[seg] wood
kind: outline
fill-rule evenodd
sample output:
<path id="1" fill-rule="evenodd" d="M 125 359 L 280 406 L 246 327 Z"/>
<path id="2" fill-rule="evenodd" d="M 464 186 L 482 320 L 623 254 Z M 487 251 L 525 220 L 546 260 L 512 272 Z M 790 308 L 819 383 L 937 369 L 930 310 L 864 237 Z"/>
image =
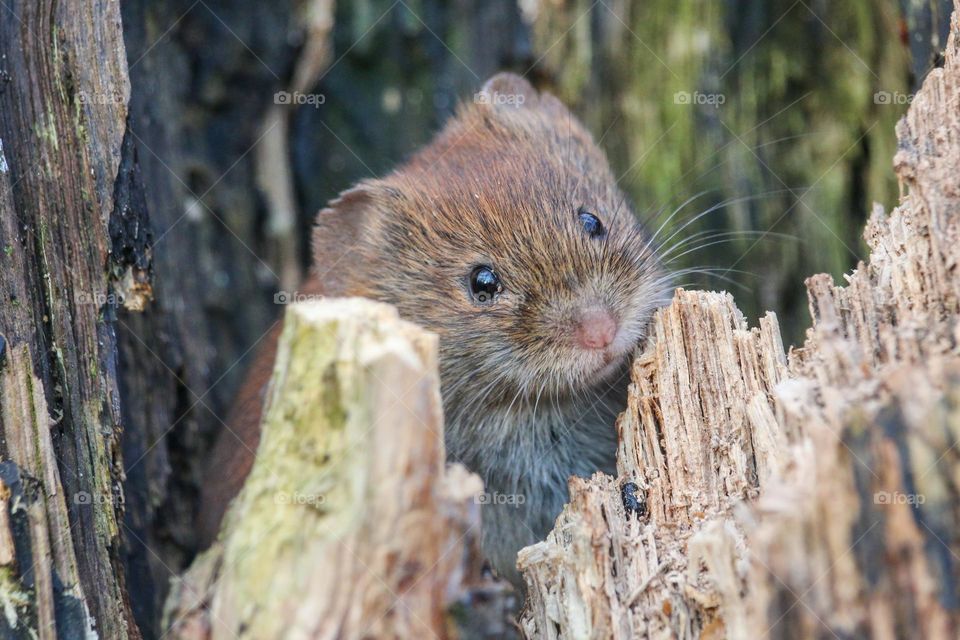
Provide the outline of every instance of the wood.
<path id="1" fill-rule="evenodd" d="M 655 315 L 653 345 L 635 361 L 628 407 L 619 421 L 618 479 L 598 474 L 591 479 L 570 479 L 571 501 L 546 542 L 521 550 L 518 564 L 524 572 L 530 594 L 522 624 L 529 637 L 572 638 L 697 637 L 713 617 L 706 605 L 718 597 L 700 573 L 688 574 L 691 540 L 707 525 L 758 493 L 769 477 L 783 468 L 787 438 L 775 419 L 772 391 L 787 375 L 787 366 L 774 315 L 765 318 L 759 329 L 750 330 L 729 294 L 678 291 L 672 304 Z M 633 483 L 639 506 L 628 511 L 624 497 Z M 723 544 L 744 544 L 740 533 Z"/>
<path id="2" fill-rule="evenodd" d="M 956 501 L 960 489 L 960 334 L 957 330 L 960 301 L 960 200 L 955 169 L 960 163 L 960 20 L 955 10 L 944 68 L 932 71 L 897 129 L 899 148 L 894 164 L 905 194 L 889 215 L 877 204 L 864 235 L 872 254 L 839 287 L 823 274 L 807 280 L 813 325 L 802 348 L 784 355 L 774 315 L 750 330 L 728 295 L 679 291 L 672 304 L 655 315 L 653 344 L 635 361 L 629 407 L 618 423 L 622 439 L 617 478 L 570 479 L 571 500 L 547 541 L 522 550 L 518 559 L 531 593 L 521 622 L 526 635 L 537 638 L 956 637 L 960 631 L 960 537 Z"/>
<path id="3" fill-rule="evenodd" d="M 435 336 L 400 319 L 391 306 L 358 299 L 297 303 L 288 309 L 267 401 L 261 441 L 251 474 L 229 511 L 217 542 L 175 583 L 165 610 L 173 638 L 269 638 L 451 637 L 454 623 L 446 611 L 462 591 L 464 553 L 478 532 L 480 480 L 456 464 L 445 470 Z"/>
<path id="4" fill-rule="evenodd" d="M 120 452 L 121 419 L 117 369 L 117 342 L 110 319 L 123 298 L 134 310 L 150 295 L 149 260 L 142 238 L 126 221 L 139 215 L 118 186 L 130 89 L 118 2 L 74 3 L 12 0 L 0 7 L 0 272 L 3 278 L 0 317 L 0 498 L 0 602 L 4 603 L 0 635 L 15 638 L 140 638 L 133 622 L 120 559 L 123 477 Z"/>

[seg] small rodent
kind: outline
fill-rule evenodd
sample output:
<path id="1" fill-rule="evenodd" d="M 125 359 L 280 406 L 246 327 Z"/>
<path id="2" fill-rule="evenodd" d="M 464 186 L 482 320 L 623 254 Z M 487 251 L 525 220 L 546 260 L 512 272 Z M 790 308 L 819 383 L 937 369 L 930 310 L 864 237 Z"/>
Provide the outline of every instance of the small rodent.
<path id="1" fill-rule="evenodd" d="M 331 296 L 361 296 L 395 304 L 401 316 L 438 333 L 446 444 L 449 460 L 461 462 L 484 479 L 488 498 L 482 508 L 482 548 L 496 571 L 523 589 L 515 563 L 518 550 L 545 537 L 567 499 L 567 477 L 615 471 L 616 417 L 624 407 L 630 356 L 642 339 L 653 310 L 665 302 L 670 292 L 669 278 L 656 256 L 650 238 L 617 185 L 605 156 L 586 130 L 555 96 L 538 92 L 520 76 L 503 73 L 491 78 L 472 102 L 463 104 L 431 143 L 386 177 L 360 181 L 319 213 L 313 238 L 314 269 L 305 290 Z M 203 492 L 200 516 L 207 543 L 215 535 L 222 513 L 248 473 L 257 443 L 263 390 L 271 371 L 277 335 L 275 328 L 244 385 L 227 421 L 233 434 L 224 432 L 215 446 Z"/>

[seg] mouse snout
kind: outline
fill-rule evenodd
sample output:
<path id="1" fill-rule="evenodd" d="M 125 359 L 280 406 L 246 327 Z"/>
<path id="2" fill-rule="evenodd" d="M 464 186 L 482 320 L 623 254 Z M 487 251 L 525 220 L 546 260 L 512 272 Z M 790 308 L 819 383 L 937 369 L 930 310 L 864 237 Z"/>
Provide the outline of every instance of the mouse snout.
<path id="1" fill-rule="evenodd" d="M 602 307 L 591 307 L 581 310 L 576 319 L 574 333 L 577 344 L 584 349 L 599 350 L 607 348 L 614 340 L 617 330 L 617 323 L 609 309 Z"/>

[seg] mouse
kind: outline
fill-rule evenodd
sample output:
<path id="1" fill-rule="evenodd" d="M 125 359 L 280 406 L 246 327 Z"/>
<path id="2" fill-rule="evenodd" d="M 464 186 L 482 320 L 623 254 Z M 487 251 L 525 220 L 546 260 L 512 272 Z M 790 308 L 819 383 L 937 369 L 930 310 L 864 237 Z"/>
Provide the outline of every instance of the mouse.
<path id="1" fill-rule="evenodd" d="M 523 592 L 524 584 L 515 562 L 519 549 L 544 539 L 568 499 L 568 477 L 615 472 L 617 442 L 616 419 L 625 406 L 632 354 L 644 343 L 652 313 L 670 299 L 672 280 L 659 259 L 650 234 L 617 184 L 606 157 L 584 125 L 553 94 L 536 90 L 524 77 L 501 72 L 488 80 L 472 100 L 463 101 L 432 141 L 386 176 L 361 180 L 320 210 L 313 230 L 311 274 L 300 293 L 342 297 L 358 296 L 393 304 L 401 315 L 439 336 L 439 370 L 448 462 L 460 462 L 483 479 L 486 491 L 481 496 L 481 549 L 495 572 Z M 227 427 L 212 447 L 208 476 L 201 485 L 200 536 L 207 545 L 215 537 L 221 518 L 251 468 L 259 437 L 264 391 L 272 369 L 280 327 L 274 327 L 252 365 L 228 416 Z"/>

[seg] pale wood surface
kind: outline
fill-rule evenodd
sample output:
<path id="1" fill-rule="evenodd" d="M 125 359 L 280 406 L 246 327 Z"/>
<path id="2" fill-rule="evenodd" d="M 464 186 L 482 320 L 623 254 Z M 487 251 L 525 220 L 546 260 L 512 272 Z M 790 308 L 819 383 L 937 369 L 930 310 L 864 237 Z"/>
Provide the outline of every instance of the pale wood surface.
<path id="1" fill-rule="evenodd" d="M 287 313 L 264 418 L 262 439 L 251 475 L 227 515 L 219 539 L 173 587 L 165 615 L 176 638 L 273 638 L 448 637 L 452 631 L 447 609 L 460 595 L 467 548 L 478 532 L 480 480 L 456 464 L 445 470 L 435 336 L 399 318 L 391 306 L 357 299 L 294 304 Z"/>

